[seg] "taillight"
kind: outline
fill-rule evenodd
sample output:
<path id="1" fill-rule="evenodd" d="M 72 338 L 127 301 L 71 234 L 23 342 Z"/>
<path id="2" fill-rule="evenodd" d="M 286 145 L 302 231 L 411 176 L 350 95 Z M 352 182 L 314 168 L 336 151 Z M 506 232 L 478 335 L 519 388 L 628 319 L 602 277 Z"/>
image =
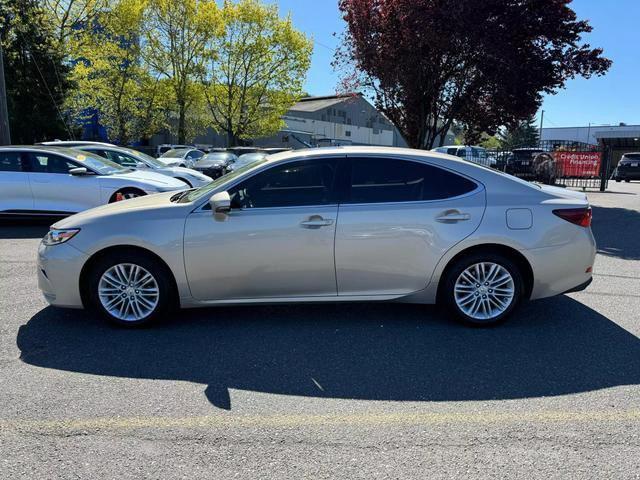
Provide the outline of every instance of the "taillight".
<path id="1" fill-rule="evenodd" d="M 557 216 L 569 222 L 582 227 L 588 227 L 591 225 L 592 215 L 592 210 L 589 206 L 584 208 L 560 209 L 553 210 L 553 213 Z"/>

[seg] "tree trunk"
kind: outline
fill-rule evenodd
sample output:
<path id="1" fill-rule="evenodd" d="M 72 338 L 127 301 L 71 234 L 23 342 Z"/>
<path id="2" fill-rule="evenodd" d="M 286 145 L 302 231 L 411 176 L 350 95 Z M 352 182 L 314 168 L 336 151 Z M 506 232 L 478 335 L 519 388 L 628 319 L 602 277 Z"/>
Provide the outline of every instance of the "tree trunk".
<path id="1" fill-rule="evenodd" d="M 227 139 L 228 147 L 233 147 L 237 146 L 237 139 L 233 132 L 233 128 L 232 123 L 230 119 L 227 119 Z"/>
<path id="2" fill-rule="evenodd" d="M 184 99 L 179 99 L 178 102 L 179 117 L 178 122 L 178 144 L 185 144 L 186 138 L 186 128 L 185 123 L 186 125 L 185 118 L 186 112 L 185 103 Z"/>

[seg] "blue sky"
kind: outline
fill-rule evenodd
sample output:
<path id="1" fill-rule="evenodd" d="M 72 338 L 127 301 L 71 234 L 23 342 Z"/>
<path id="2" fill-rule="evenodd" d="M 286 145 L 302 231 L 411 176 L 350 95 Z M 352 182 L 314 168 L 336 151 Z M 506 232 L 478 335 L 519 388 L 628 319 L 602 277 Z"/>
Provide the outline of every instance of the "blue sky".
<path id="1" fill-rule="evenodd" d="M 565 89 L 552 96 L 546 98 L 543 107 L 545 111 L 545 126 L 571 126 L 593 124 L 617 124 L 621 122 L 640 125 L 640 0 L 574 0 L 572 7 L 577 13 L 579 18 L 589 20 L 595 30 L 585 38 L 591 45 L 603 48 L 607 57 L 613 60 L 614 64 L 606 76 L 589 80 L 579 79 L 568 82 Z M 335 93 L 338 75 L 332 72 L 331 63 L 334 49 L 338 42 L 333 32 L 341 33 L 345 26 L 338 12 L 336 0 L 271 0 L 279 5 L 281 13 L 291 12 L 295 26 L 311 35 L 316 42 L 311 66 L 305 88 L 312 96 Z"/>

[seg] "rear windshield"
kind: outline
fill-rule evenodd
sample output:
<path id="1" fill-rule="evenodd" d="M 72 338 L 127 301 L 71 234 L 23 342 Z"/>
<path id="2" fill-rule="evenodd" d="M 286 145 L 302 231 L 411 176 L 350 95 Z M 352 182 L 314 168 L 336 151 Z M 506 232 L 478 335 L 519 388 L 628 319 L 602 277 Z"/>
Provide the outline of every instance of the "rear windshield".
<path id="1" fill-rule="evenodd" d="M 627 153 L 629 154 L 624 154 L 622 159 L 625 160 L 633 160 L 635 161 L 640 160 L 640 153 Z"/>

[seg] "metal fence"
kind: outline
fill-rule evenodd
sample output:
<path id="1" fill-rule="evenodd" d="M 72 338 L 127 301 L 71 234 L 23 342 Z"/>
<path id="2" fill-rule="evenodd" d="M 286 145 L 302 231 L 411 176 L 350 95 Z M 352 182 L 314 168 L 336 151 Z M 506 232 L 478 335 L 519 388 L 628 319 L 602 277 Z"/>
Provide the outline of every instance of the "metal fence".
<path id="1" fill-rule="evenodd" d="M 593 145 L 579 142 L 555 140 L 546 140 L 533 145 L 521 145 L 508 149 L 488 150 L 487 154 L 490 165 L 494 168 L 527 180 L 553 185 L 571 187 L 599 189 L 603 191 L 607 188 L 609 159 L 606 150 L 597 145 Z"/>

